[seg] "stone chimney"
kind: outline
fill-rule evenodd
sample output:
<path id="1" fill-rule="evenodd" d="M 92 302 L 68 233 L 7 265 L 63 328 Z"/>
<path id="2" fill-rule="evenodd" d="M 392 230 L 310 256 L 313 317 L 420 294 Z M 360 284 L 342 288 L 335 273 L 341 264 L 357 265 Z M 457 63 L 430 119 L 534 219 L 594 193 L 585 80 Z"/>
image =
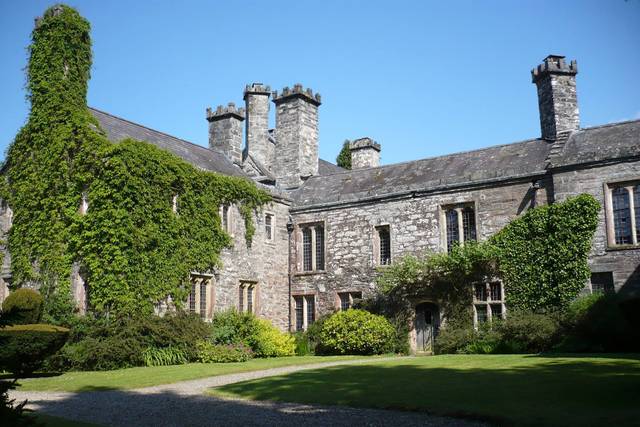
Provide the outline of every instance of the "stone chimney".
<path id="1" fill-rule="evenodd" d="M 296 84 L 293 89 L 285 87 L 279 95 L 277 91 L 273 93 L 273 101 L 276 106 L 276 143 L 273 170 L 278 185 L 284 188 L 297 188 L 309 177 L 318 174 L 318 108 L 321 103 L 321 98 L 319 94 L 314 94 L 311 89 L 303 89 L 302 85 Z"/>
<path id="2" fill-rule="evenodd" d="M 242 122 L 245 118 L 245 112 L 243 108 L 237 109 L 234 103 L 229 103 L 227 107 L 218 106 L 216 110 L 212 112 L 211 108 L 207 108 L 207 120 L 209 123 L 209 148 L 221 151 L 234 163 L 241 164 L 242 160 Z"/>
<path id="3" fill-rule="evenodd" d="M 550 55 L 544 59 L 542 63 L 531 71 L 533 83 L 537 86 L 541 128 L 541 135 L 544 140 L 554 141 L 571 132 L 579 129 L 579 113 L 576 89 L 576 75 L 578 71 L 576 60 L 566 64 L 564 56 Z"/>
<path id="4" fill-rule="evenodd" d="M 245 87 L 244 98 L 246 109 L 246 152 L 245 156 L 249 154 L 270 171 L 272 168 L 275 146 L 269 139 L 269 131 L 268 127 L 269 115 L 269 100 L 271 93 L 271 88 L 260 83 L 254 83 Z"/>
<path id="5" fill-rule="evenodd" d="M 351 155 L 351 165 L 352 169 L 356 169 L 376 167 L 380 166 L 380 154 L 381 148 L 380 144 L 368 137 L 364 137 L 356 140 L 350 143 L 349 147 Z"/>

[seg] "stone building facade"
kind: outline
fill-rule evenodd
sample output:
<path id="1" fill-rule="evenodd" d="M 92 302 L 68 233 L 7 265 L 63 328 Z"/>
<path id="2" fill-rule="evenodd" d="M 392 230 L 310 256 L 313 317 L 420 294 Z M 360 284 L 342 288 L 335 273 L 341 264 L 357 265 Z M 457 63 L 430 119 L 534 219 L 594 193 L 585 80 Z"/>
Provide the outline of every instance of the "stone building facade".
<path id="1" fill-rule="evenodd" d="M 273 201 L 254 217 L 258 231 L 250 248 L 244 242 L 244 225 L 235 206 L 222 206 L 220 213 L 223 225 L 236 242 L 222 254 L 223 266 L 219 271 L 193 272 L 192 293 L 185 306 L 209 319 L 215 311 L 234 307 L 269 319 L 284 330 L 304 329 L 322 314 L 351 307 L 356 300 L 374 294 L 377 271 L 406 255 L 445 251 L 456 241 L 485 240 L 532 206 L 553 203 L 581 193 L 593 194 L 603 206 L 589 261 L 592 272 L 591 280 L 585 284 L 585 292 L 618 292 L 631 297 L 640 296 L 640 120 L 580 129 L 576 84 L 577 63 L 552 54 L 532 71 L 532 81 L 537 86 L 542 137 L 472 151 L 390 165 L 380 165 L 381 145 L 366 136 L 351 143 L 353 170 L 345 170 L 318 158 L 320 95 L 299 85 L 276 92 L 260 82 L 245 86 L 243 109 L 231 104 L 206 111 L 209 124 L 209 148 L 204 148 L 92 108 L 92 113 L 113 142 L 129 137 L 144 140 L 179 156 L 201 169 L 250 179 L 273 194 Z M 442 321 L 436 301 L 416 301 L 416 315 L 411 345 L 417 350 L 428 350 L 436 327 Z M 505 314 L 504 291 L 500 283 L 487 283 L 475 289 L 474 322 Z M 10 278 L 10 257 L 5 255 L 0 290 L 0 299 L 5 296 Z M 10 225 L 11 208 L 2 206 L 0 229 L 5 235 Z M 275 129 L 269 127 L 270 102 L 275 104 Z M 90 286 L 75 277 L 78 286 Z"/>

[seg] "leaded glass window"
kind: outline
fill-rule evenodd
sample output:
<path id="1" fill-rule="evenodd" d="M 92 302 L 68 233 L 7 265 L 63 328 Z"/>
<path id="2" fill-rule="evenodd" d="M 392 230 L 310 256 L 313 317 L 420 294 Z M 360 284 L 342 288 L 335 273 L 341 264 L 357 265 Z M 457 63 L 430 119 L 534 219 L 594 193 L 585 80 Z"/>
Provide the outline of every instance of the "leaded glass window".
<path id="1" fill-rule="evenodd" d="M 315 226 L 315 235 L 316 239 L 315 244 L 315 253 L 316 263 L 315 270 L 324 270 L 324 261 L 325 263 L 324 254 L 324 228 L 321 226 Z"/>
<path id="2" fill-rule="evenodd" d="M 464 241 L 476 241 L 476 234 L 475 213 L 473 208 L 469 207 L 465 207 L 462 211 L 463 226 L 464 234 Z"/>
<path id="3" fill-rule="evenodd" d="M 483 323 L 487 321 L 488 320 L 487 305 L 476 305 L 477 322 L 479 323 Z"/>
<path id="4" fill-rule="evenodd" d="M 199 304 L 199 309 L 200 315 L 202 318 L 206 318 L 207 312 L 207 288 L 206 283 L 202 282 L 200 285 L 199 295 L 200 299 Z"/>
<path id="5" fill-rule="evenodd" d="M 638 184 L 633 188 L 634 200 L 635 219 L 636 231 L 635 229 L 636 237 L 636 241 L 640 243 L 640 184 Z"/>
<path id="6" fill-rule="evenodd" d="M 193 280 L 191 283 L 191 289 L 189 297 L 189 310 L 192 314 L 196 312 L 196 284 Z"/>
<path id="7" fill-rule="evenodd" d="M 447 246 L 447 250 L 451 251 L 455 243 L 459 241 L 458 215 L 456 209 L 451 209 L 446 211 L 446 224 Z"/>
<path id="8" fill-rule="evenodd" d="M 615 240 L 615 244 L 629 244 L 633 243 L 632 237 L 630 204 L 629 197 L 629 193 L 627 189 L 623 187 L 619 187 L 612 190 L 612 202 L 613 220 Z"/>
<path id="9" fill-rule="evenodd" d="M 479 284 L 475 284 L 474 287 L 474 293 L 476 301 L 487 301 L 486 283 L 481 283 Z"/>
<path id="10" fill-rule="evenodd" d="M 312 271 L 313 268 L 312 263 L 312 232 L 311 228 L 305 228 L 302 230 L 303 244 L 303 271 Z"/>
<path id="11" fill-rule="evenodd" d="M 616 292 L 615 291 L 614 287 L 613 272 L 597 272 L 591 274 L 591 287 L 592 293 L 604 293 L 608 294 Z"/>
<path id="12" fill-rule="evenodd" d="M 383 226 L 377 227 L 379 248 L 379 265 L 391 265 L 391 248 L 390 233 L 389 226 Z"/>
<path id="13" fill-rule="evenodd" d="M 265 229 L 266 239 L 268 240 L 272 240 L 273 238 L 273 215 L 271 214 L 266 214 L 265 217 Z"/>
<path id="14" fill-rule="evenodd" d="M 239 300 L 238 309 L 240 313 L 244 312 L 244 287 L 245 286 L 241 285 L 239 287 Z"/>
<path id="15" fill-rule="evenodd" d="M 313 295 L 309 295 L 305 297 L 305 298 L 307 306 L 306 309 L 306 321 L 307 319 L 306 325 L 307 327 L 312 324 L 315 320 L 315 299 Z"/>
<path id="16" fill-rule="evenodd" d="M 294 297 L 295 305 L 296 331 L 300 331 L 304 329 L 304 298 L 305 297 L 301 296 Z"/>
<path id="17" fill-rule="evenodd" d="M 502 287 L 500 282 L 495 282 L 490 284 L 490 290 L 491 300 L 494 301 L 501 301 L 502 299 Z"/>

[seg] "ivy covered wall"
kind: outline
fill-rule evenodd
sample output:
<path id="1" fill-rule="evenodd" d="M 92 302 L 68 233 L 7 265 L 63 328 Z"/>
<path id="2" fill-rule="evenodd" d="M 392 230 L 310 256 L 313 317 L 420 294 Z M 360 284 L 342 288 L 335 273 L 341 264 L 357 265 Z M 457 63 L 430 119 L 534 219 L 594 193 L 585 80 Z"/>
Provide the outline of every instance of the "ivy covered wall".
<path id="1" fill-rule="evenodd" d="M 86 96 L 91 64 L 90 24 L 70 7 L 58 5 L 48 9 L 37 23 L 32 35 L 27 72 L 27 88 L 31 109 L 28 121 L 18 134 L 9 149 L 3 166 L 2 197 L 14 210 L 13 225 L 9 232 L 8 247 L 12 257 L 13 287 L 34 283 L 46 286 L 59 294 L 69 294 L 72 264 L 79 263 L 88 288 L 89 303 L 97 310 L 114 312 L 151 311 L 154 303 L 170 295 L 176 300 L 184 300 L 188 291 L 189 271 L 204 271 L 220 266 L 220 250 L 230 244 L 230 237 L 221 229 L 219 213 L 220 204 L 238 204 L 246 225 L 246 243 L 250 244 L 254 229 L 254 212 L 270 199 L 269 195 L 247 180 L 201 171 L 173 155 L 144 142 L 128 140 L 115 144 L 109 142 L 86 107 Z M 79 210 L 84 193 L 89 206 L 85 215 Z M 173 210 L 173 196 L 177 196 L 177 214 Z"/>

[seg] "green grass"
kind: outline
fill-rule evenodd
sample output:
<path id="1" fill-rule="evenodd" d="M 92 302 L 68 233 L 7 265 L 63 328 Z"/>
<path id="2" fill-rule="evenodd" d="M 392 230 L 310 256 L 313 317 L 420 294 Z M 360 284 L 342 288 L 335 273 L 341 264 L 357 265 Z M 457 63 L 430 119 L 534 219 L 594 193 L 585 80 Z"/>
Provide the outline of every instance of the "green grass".
<path id="1" fill-rule="evenodd" d="M 375 362 L 354 366 L 340 366 L 227 385 L 212 390 L 211 394 L 259 400 L 266 400 L 426 411 L 438 414 L 482 419 L 502 424 L 531 425 L 638 425 L 640 418 L 640 355 L 537 356 L 533 355 L 444 355 Z"/>
<path id="2" fill-rule="evenodd" d="M 151 367 L 138 367 L 111 371 L 87 372 L 68 372 L 60 375 L 20 380 L 18 390 L 23 391 L 66 391 L 71 392 L 105 390 L 129 389 L 138 388 L 221 375 L 295 365 L 302 365 L 360 358 L 355 356 L 332 356 L 328 357 L 314 356 L 295 356 L 266 359 L 254 359 L 240 363 L 221 363 L 209 364 L 195 363 L 182 365 Z"/>

